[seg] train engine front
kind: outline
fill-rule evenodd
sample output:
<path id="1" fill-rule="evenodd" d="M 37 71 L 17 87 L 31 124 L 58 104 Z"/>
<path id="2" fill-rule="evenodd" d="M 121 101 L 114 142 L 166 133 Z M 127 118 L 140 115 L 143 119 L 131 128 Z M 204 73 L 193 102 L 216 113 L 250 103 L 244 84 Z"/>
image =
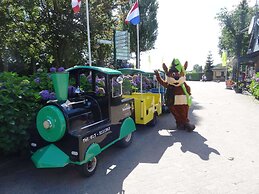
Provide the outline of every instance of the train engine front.
<path id="1" fill-rule="evenodd" d="M 50 168 L 63 167 L 69 164 L 76 164 L 83 167 L 83 170 L 87 176 L 94 173 L 97 163 L 96 156 L 109 146 L 124 139 L 127 139 L 132 132 L 136 130 L 135 124 L 131 116 L 131 104 L 132 100 L 111 100 L 115 97 L 110 92 L 115 90 L 109 88 L 113 86 L 112 81 L 114 77 L 113 73 L 117 71 L 105 69 L 111 76 L 105 74 L 103 68 L 101 74 L 96 75 L 98 68 L 85 67 L 79 68 L 77 67 L 61 73 L 56 73 L 51 75 L 57 100 L 48 101 L 39 111 L 36 118 L 36 126 L 37 130 L 32 130 L 30 142 L 30 147 L 33 154 L 31 158 L 37 168 Z M 97 80 L 102 78 L 102 83 L 103 89 L 97 88 Z M 69 95 L 68 88 L 72 82 L 74 91 Z M 82 78 L 91 77 L 91 81 L 85 84 Z M 117 114 L 121 111 L 120 117 L 114 118 L 114 109 Z"/>

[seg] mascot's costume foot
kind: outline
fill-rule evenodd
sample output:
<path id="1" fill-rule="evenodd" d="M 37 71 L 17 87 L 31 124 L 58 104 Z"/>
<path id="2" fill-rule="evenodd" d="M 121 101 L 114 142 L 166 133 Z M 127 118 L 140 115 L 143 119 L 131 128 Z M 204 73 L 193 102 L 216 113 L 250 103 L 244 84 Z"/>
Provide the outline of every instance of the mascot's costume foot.
<path id="1" fill-rule="evenodd" d="M 155 70 L 155 74 L 158 82 L 163 86 L 167 88 L 165 96 L 166 104 L 173 115 L 176 121 L 177 129 L 180 130 L 185 130 L 189 132 L 193 131 L 195 129 L 195 125 L 191 124 L 189 121 L 188 116 L 189 106 L 191 106 L 191 93 L 190 88 L 186 83 L 185 70 L 187 69 L 188 63 L 187 61 L 183 67 L 178 59 L 173 59 L 173 60 L 169 68 L 163 63 L 163 67 L 164 71 L 167 76 L 166 80 L 163 80 L 157 70 Z"/>

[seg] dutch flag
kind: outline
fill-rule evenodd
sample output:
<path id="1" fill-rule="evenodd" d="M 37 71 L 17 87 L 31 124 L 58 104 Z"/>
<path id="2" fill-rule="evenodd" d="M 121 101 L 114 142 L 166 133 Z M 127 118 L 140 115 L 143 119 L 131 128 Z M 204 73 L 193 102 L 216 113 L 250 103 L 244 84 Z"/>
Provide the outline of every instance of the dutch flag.
<path id="1" fill-rule="evenodd" d="M 134 25 L 136 25 L 140 23 L 140 18 L 139 11 L 138 2 L 135 2 L 133 6 L 129 12 L 125 20 L 125 21 L 128 25 L 129 22 Z"/>

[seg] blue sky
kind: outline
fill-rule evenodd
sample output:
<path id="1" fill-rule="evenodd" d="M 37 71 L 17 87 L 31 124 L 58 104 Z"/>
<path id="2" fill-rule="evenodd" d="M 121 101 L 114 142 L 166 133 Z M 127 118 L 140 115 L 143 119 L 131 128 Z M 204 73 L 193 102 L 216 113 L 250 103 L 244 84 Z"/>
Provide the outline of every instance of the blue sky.
<path id="1" fill-rule="evenodd" d="M 220 29 L 218 22 L 215 18 L 216 14 L 219 13 L 221 8 L 225 7 L 229 10 L 233 9 L 233 6 L 237 6 L 241 0 L 194 0 L 196 1 L 188 0 L 158 0 L 159 6 L 157 18 L 158 20 L 158 35 L 155 47 L 156 49 L 141 55 L 141 69 L 149 70 L 154 69 L 161 68 L 162 61 L 169 65 L 173 58 L 179 58 L 182 63 L 189 61 L 189 66 L 187 70 L 192 70 L 194 64 L 198 64 L 204 66 L 209 52 L 211 50 L 215 65 L 216 64 L 221 63 L 221 56 L 218 55 L 218 38 L 220 34 Z M 250 6 L 254 6 L 257 0 L 248 0 Z"/>

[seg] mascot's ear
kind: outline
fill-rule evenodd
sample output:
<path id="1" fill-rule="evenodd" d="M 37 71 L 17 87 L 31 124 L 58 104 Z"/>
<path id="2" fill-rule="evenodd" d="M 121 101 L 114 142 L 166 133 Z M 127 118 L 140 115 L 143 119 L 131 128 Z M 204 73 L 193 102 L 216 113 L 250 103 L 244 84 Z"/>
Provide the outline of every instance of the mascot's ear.
<path id="1" fill-rule="evenodd" d="M 165 63 L 163 63 L 162 66 L 165 73 L 166 74 L 168 74 L 168 69 Z"/>
<path id="2" fill-rule="evenodd" d="M 184 65 L 184 69 L 186 70 L 188 66 L 188 61 L 186 61 Z"/>

